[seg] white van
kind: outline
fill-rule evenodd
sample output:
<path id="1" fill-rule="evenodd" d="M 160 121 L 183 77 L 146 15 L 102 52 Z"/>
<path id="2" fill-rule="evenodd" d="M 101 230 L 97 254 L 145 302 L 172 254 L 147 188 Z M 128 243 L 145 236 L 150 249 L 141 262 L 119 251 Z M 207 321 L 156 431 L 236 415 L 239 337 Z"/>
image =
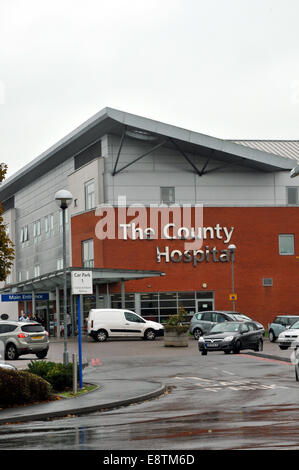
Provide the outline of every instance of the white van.
<path id="1" fill-rule="evenodd" d="M 164 336 L 164 327 L 159 323 L 151 321 L 147 321 L 137 314 L 129 310 L 121 309 L 91 309 L 88 318 L 88 334 L 96 341 L 101 342 L 106 341 L 108 337 L 140 337 L 147 340 L 154 340 L 158 336 Z"/>

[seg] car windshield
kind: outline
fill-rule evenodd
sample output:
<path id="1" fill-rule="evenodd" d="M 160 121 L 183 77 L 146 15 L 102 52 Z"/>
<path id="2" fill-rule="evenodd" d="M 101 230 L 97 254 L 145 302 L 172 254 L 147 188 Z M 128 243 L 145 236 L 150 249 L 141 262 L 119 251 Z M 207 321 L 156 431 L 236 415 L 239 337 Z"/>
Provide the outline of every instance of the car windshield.
<path id="1" fill-rule="evenodd" d="M 297 321 L 291 325 L 290 329 L 299 329 L 299 321 Z"/>
<path id="2" fill-rule="evenodd" d="M 237 332 L 239 331 L 240 323 L 234 322 L 226 322 L 224 323 L 218 324 L 213 327 L 208 334 L 213 333 L 232 332 Z"/>

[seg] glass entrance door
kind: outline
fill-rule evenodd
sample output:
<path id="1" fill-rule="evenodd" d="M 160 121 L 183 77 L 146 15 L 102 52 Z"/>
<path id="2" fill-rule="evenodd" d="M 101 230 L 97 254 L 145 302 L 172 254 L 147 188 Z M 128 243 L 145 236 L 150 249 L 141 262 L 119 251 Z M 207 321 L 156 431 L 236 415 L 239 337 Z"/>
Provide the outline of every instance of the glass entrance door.
<path id="1" fill-rule="evenodd" d="M 214 300 L 209 299 L 205 300 L 206 299 L 199 299 L 201 300 L 197 300 L 197 313 L 203 311 L 207 311 L 214 310 Z"/>

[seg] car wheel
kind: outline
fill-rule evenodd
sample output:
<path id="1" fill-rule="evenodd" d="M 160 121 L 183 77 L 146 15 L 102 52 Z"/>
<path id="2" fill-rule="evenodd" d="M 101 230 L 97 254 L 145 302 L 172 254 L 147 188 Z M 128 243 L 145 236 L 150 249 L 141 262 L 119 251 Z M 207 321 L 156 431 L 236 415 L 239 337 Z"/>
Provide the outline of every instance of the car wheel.
<path id="1" fill-rule="evenodd" d="M 288 346 L 279 345 L 279 348 L 282 350 L 287 350 L 288 348 Z"/>
<path id="2" fill-rule="evenodd" d="M 96 332 L 95 339 L 98 342 L 102 342 L 106 341 L 108 337 L 108 333 L 104 330 L 99 330 Z"/>
<path id="3" fill-rule="evenodd" d="M 195 328 L 193 332 L 194 339 L 197 340 L 202 336 L 202 332 L 199 328 Z"/>
<path id="4" fill-rule="evenodd" d="M 237 340 L 233 349 L 233 353 L 235 354 L 239 354 L 241 348 L 241 344 L 239 340 Z"/>
<path id="5" fill-rule="evenodd" d="M 147 340 L 151 340 L 149 341 L 155 340 L 156 334 L 154 330 L 152 329 L 147 329 L 144 334 L 144 338 Z"/>
<path id="6" fill-rule="evenodd" d="M 18 357 L 18 353 L 16 348 L 14 344 L 8 344 L 8 347 L 7 345 L 5 355 L 6 359 L 11 360 L 16 360 Z"/>
<path id="7" fill-rule="evenodd" d="M 263 351 L 263 342 L 261 338 L 254 349 L 254 351 L 259 352 L 259 351 Z"/>
<path id="8" fill-rule="evenodd" d="M 36 353 L 37 358 L 39 359 L 43 359 L 47 356 L 48 350 L 44 351 L 43 351 Z"/>
<path id="9" fill-rule="evenodd" d="M 229 354 L 232 352 L 230 350 L 226 350 L 225 349 L 224 354 Z"/>
<path id="10" fill-rule="evenodd" d="M 276 338 L 272 329 L 271 331 L 270 329 L 269 334 L 269 338 L 270 342 L 275 342 L 276 340 Z"/>
<path id="11" fill-rule="evenodd" d="M 205 350 L 204 349 L 201 353 L 201 355 L 206 356 L 207 355 L 207 351 Z"/>

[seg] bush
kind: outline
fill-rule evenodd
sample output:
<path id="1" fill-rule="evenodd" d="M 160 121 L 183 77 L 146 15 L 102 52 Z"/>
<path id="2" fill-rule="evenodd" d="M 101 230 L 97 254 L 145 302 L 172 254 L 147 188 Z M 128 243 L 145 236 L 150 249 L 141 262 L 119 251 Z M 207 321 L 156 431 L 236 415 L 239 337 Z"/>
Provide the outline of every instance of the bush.
<path id="1" fill-rule="evenodd" d="M 54 391 L 61 391 L 66 389 L 72 387 L 73 383 L 73 368 L 72 363 L 65 365 L 61 363 L 50 362 L 44 361 L 31 361 L 28 366 L 28 370 L 33 373 L 37 375 L 45 380 L 50 383 Z M 76 375 L 79 376 L 79 374 Z"/>
<path id="2" fill-rule="evenodd" d="M 51 395 L 51 388 L 50 384 L 40 377 L 26 371 L 9 370 L 0 368 L 0 407 L 22 404 L 32 403 L 37 401 L 41 401 L 49 399 Z"/>
<path id="3" fill-rule="evenodd" d="M 169 317 L 167 322 L 164 327 L 165 331 L 169 331 L 176 330 L 178 334 L 186 333 L 189 329 L 189 324 L 183 324 L 186 318 L 187 313 L 183 307 L 179 307 L 179 310 L 177 314 L 172 315 Z"/>

